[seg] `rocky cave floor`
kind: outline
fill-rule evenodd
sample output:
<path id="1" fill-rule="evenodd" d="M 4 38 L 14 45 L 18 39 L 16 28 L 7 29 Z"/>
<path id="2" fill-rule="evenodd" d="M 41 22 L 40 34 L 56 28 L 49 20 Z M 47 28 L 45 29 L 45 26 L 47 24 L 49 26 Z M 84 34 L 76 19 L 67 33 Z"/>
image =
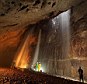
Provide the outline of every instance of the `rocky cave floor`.
<path id="1" fill-rule="evenodd" d="M 18 69 L 4 68 L 0 68 L 0 84 L 85 84 L 81 82 L 80 82 L 67 79 L 57 77 L 49 75 L 45 74 L 47 73 L 40 72 L 28 71 L 30 70 L 23 72 L 25 71 L 18 70 Z"/>

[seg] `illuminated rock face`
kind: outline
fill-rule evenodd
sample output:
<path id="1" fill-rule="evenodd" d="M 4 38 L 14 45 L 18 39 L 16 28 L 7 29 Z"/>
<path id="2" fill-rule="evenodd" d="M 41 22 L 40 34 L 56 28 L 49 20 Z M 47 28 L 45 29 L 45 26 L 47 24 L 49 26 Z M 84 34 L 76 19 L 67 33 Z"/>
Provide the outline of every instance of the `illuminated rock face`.
<path id="1" fill-rule="evenodd" d="M 77 34 L 76 34 L 72 40 L 72 56 L 75 57 L 87 57 L 87 51 L 86 53 L 87 46 L 86 45 L 87 41 L 86 36 L 87 38 L 87 31 L 86 30 L 82 30 L 84 31 L 81 31 Z"/>
<path id="2" fill-rule="evenodd" d="M 18 29 L 14 28 L 16 29 L 7 28 L 9 29 L 5 28 L 7 29 L 2 29 L 0 33 L 0 64 L 3 68 L 3 66 L 7 66 L 11 65 L 12 59 L 13 61 L 13 56 L 14 56 L 17 50 L 18 46 L 19 45 L 21 40 L 22 40 L 23 36 L 22 35 L 26 29 L 25 27 L 25 29 L 19 28 L 20 29 L 16 28 Z"/>

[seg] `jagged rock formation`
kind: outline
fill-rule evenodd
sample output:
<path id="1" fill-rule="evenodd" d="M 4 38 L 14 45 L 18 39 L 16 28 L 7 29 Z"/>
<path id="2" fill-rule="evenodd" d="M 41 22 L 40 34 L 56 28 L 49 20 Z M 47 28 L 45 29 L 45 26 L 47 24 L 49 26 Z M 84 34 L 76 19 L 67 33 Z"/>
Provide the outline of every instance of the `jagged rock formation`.
<path id="1" fill-rule="evenodd" d="M 11 26 L 12 28 L 12 26 L 23 25 L 28 25 L 33 23 L 37 23 L 35 22 L 45 19 L 50 18 L 57 15 L 61 12 L 70 8 L 71 7 L 76 5 L 82 2 L 82 1 L 86 1 L 84 0 L 76 0 L 78 1 L 74 0 L 66 0 L 68 1 L 64 0 L 63 1 L 59 0 L 23 0 L 25 1 L 21 0 L 17 0 L 13 1 L 14 0 L 7 0 L 9 1 L 5 0 L 1 0 L 0 3 L 0 26 L 3 27 L 7 27 Z"/>

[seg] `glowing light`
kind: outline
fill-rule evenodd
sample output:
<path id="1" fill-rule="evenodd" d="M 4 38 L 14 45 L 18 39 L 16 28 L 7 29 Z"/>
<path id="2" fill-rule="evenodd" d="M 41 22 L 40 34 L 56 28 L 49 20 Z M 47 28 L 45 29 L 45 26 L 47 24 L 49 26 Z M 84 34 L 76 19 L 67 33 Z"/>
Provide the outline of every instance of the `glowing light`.
<path id="1" fill-rule="evenodd" d="M 18 67 L 20 68 L 27 68 L 27 65 L 22 65 L 20 66 Z"/>
<path id="2" fill-rule="evenodd" d="M 44 68 L 42 66 L 40 70 L 40 71 L 39 71 L 35 69 L 32 70 L 36 71 L 40 72 L 41 71 L 44 72 Z"/>
<path id="3" fill-rule="evenodd" d="M 40 72 L 40 71 L 45 72 L 44 67 L 43 68 L 41 65 L 40 70 L 36 69 L 36 66 L 35 68 L 33 64 L 31 68 L 31 69 L 35 71 Z"/>
<path id="4" fill-rule="evenodd" d="M 23 41 L 21 43 L 18 50 L 14 59 L 15 65 L 15 67 L 22 68 L 28 68 L 28 67 L 30 63 L 29 63 L 31 59 L 30 60 L 31 56 L 32 49 L 31 45 L 33 44 L 36 44 L 36 38 L 32 33 L 33 31 L 32 30 L 26 34 Z"/>
<path id="5" fill-rule="evenodd" d="M 44 68 L 42 66 L 40 70 L 43 72 L 44 72 Z"/>
<path id="6" fill-rule="evenodd" d="M 39 32 L 37 45 L 35 50 L 34 57 L 32 65 L 33 65 L 37 62 L 39 54 L 39 51 L 41 39 L 41 29 Z"/>
<path id="7" fill-rule="evenodd" d="M 86 60 L 86 57 L 73 57 L 72 59 L 82 60 Z"/>
<path id="8" fill-rule="evenodd" d="M 55 25 L 56 24 L 55 19 L 52 19 L 52 23 Z"/>

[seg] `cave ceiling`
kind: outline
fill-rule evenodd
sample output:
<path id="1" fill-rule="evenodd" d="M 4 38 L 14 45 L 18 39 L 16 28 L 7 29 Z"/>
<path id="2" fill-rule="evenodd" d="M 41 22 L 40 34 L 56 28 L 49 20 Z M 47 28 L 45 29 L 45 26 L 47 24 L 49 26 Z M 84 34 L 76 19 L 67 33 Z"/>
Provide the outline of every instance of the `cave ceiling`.
<path id="1" fill-rule="evenodd" d="M 2 28 L 11 27 L 11 28 L 15 26 L 26 26 L 30 24 L 33 24 L 41 20 L 48 19 L 53 17 L 70 8 L 73 6 L 75 6 L 81 3 L 82 2 L 87 1 L 85 0 L 0 0 L 0 28 Z"/>

